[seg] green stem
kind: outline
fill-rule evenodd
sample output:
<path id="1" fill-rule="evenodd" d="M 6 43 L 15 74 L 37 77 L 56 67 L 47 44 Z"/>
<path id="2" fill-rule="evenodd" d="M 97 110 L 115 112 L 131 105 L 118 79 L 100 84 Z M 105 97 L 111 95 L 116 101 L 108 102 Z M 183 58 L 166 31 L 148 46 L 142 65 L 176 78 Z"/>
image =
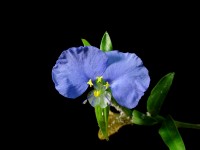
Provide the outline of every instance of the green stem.
<path id="1" fill-rule="evenodd" d="M 113 99 L 112 100 L 112 105 L 110 106 L 116 107 L 114 108 L 120 112 L 120 114 L 123 114 L 123 116 L 131 117 L 132 113 L 132 111 L 128 109 L 121 107 L 123 106 L 118 105 L 116 101 Z M 196 129 L 200 129 L 200 124 L 196 124 L 188 123 L 177 121 L 174 120 L 175 123 L 178 128 L 189 128 Z M 154 118 L 159 122 L 163 122 L 161 121 L 165 120 L 165 117 L 158 115 Z"/>
<path id="2" fill-rule="evenodd" d="M 175 121 L 176 126 L 180 128 L 187 128 L 200 129 L 200 124 L 194 124 L 188 123 L 177 121 Z"/>
<path id="3" fill-rule="evenodd" d="M 120 112 L 120 114 L 124 116 L 124 115 L 128 117 L 128 116 L 131 117 L 132 115 L 132 110 L 130 110 L 126 108 L 121 106 L 116 102 L 114 98 L 112 98 L 111 101 L 111 106 L 115 108 L 116 110 Z"/>

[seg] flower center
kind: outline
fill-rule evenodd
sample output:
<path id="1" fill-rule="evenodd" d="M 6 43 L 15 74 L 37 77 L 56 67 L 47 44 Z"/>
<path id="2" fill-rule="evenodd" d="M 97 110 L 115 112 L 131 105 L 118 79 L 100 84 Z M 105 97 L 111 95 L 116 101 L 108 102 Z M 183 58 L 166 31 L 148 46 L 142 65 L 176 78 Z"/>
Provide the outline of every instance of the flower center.
<path id="1" fill-rule="evenodd" d="M 108 90 L 110 85 L 109 83 L 104 81 L 103 76 L 98 76 L 94 82 L 94 84 L 91 79 L 86 83 L 91 87 L 93 86 L 94 88 L 95 89 L 88 93 L 87 99 L 89 102 L 93 107 L 98 106 L 102 107 L 100 108 L 105 108 L 109 103 L 110 105 L 111 98 L 111 94 Z"/>

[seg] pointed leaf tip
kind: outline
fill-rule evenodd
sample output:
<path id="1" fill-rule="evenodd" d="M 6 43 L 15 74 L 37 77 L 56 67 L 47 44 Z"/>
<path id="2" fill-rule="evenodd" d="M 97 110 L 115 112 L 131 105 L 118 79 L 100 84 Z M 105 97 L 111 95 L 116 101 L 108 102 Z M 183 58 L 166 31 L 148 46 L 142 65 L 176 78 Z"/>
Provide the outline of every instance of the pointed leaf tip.
<path id="1" fill-rule="evenodd" d="M 81 40 L 84 46 L 91 46 L 91 45 L 87 40 L 82 38 Z"/>
<path id="2" fill-rule="evenodd" d="M 113 50 L 113 48 L 111 40 L 109 35 L 107 31 L 106 31 L 103 36 L 100 44 L 100 49 L 105 52 Z"/>
<path id="3" fill-rule="evenodd" d="M 160 110 L 165 98 L 166 97 L 169 90 L 171 86 L 175 73 L 173 72 L 171 73 L 169 73 L 164 76 L 160 79 L 156 85 L 152 90 L 149 97 L 148 96 L 147 105 L 147 111 L 153 116 L 155 116 L 159 114 Z"/>

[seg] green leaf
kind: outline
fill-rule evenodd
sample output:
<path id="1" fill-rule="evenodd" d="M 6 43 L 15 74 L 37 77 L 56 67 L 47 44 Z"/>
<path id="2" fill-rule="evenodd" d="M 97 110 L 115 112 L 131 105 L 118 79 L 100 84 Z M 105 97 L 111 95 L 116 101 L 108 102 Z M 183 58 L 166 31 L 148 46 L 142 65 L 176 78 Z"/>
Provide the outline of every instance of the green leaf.
<path id="1" fill-rule="evenodd" d="M 149 97 L 148 96 L 147 105 L 147 111 L 153 116 L 157 116 L 160 111 L 161 107 L 168 92 L 171 86 L 174 76 L 175 73 L 173 71 L 172 73 L 168 73 L 168 74 L 161 78 L 154 88 L 152 90 Z"/>
<path id="2" fill-rule="evenodd" d="M 106 32 L 105 32 L 102 38 L 100 46 L 100 49 L 105 52 L 110 51 L 113 49 L 111 40 L 109 34 Z"/>
<path id="3" fill-rule="evenodd" d="M 133 110 L 132 118 L 132 122 L 135 124 L 140 125 L 153 125 L 157 123 L 158 123 L 157 120 L 149 116 L 147 116 L 147 115 L 140 112 L 136 110 Z"/>
<path id="4" fill-rule="evenodd" d="M 95 111 L 96 117 L 98 124 L 99 127 L 102 133 L 106 140 L 108 140 L 108 119 L 110 107 L 108 106 L 104 108 L 102 108 L 99 106 L 95 106 Z"/>
<path id="5" fill-rule="evenodd" d="M 84 46 L 91 46 L 91 45 L 87 40 L 83 39 L 81 39 Z"/>
<path id="6" fill-rule="evenodd" d="M 170 150 L 185 150 L 185 146 L 180 134 L 179 133 L 179 132 L 172 118 L 172 117 L 169 116 L 166 120 L 164 120 L 160 129 L 159 128 L 159 133 L 163 140 Z"/>

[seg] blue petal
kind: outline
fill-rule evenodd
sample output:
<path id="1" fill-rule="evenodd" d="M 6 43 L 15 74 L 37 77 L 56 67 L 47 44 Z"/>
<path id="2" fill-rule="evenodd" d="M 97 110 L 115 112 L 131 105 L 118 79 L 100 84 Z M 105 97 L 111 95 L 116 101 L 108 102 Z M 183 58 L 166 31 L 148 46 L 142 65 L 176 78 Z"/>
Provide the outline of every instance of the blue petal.
<path id="1" fill-rule="evenodd" d="M 116 51 L 112 51 L 106 53 L 109 59 L 108 58 L 108 63 L 109 65 L 103 75 L 104 79 L 109 82 L 112 92 L 113 96 L 118 103 L 119 104 L 130 109 L 131 109 L 137 106 L 138 102 L 144 94 L 144 93 L 147 89 L 149 87 L 150 79 L 149 75 L 148 74 L 148 70 L 144 67 L 142 62 L 140 58 L 135 54 L 127 53 L 123 53 Z"/>
<path id="2" fill-rule="evenodd" d="M 62 52 L 52 70 L 52 77 L 54 84 L 55 82 L 55 87 L 61 95 L 62 95 L 69 98 L 75 98 L 79 96 L 85 92 L 88 87 L 87 83 L 89 79 L 95 80 L 96 76 L 101 76 L 105 70 L 106 68 L 107 58 L 106 54 L 97 48 L 92 46 L 88 46 L 84 47 L 83 46 L 79 47 L 75 47 L 69 48 L 69 49 Z"/>

